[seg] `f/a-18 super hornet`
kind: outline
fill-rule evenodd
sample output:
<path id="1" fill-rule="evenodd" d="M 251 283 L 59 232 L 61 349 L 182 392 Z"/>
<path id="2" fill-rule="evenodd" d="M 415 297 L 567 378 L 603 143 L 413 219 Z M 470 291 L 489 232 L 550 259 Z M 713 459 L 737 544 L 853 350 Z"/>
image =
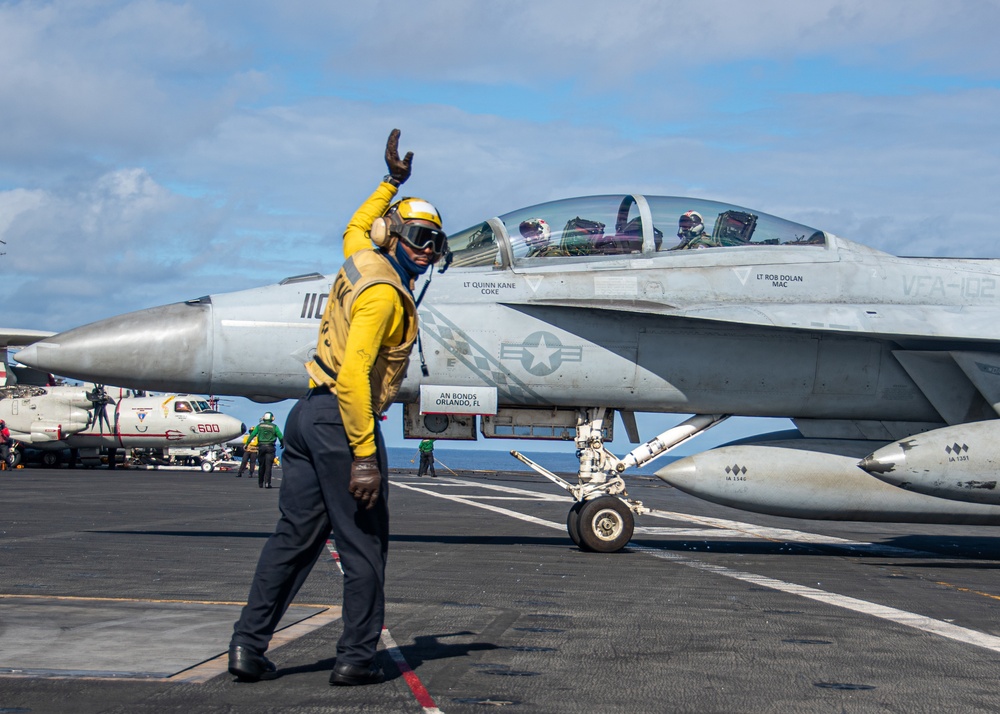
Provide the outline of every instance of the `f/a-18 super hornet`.
<path id="1" fill-rule="evenodd" d="M 485 437 L 571 439 L 580 456 L 579 478 L 572 484 L 512 451 L 576 498 L 567 520 L 569 534 L 584 548 L 611 552 L 624 546 L 644 505 L 628 496 L 622 475 L 733 415 L 791 418 L 797 430 L 713 449 L 672 463 L 657 475 L 683 491 L 723 504 L 776 515 L 847 520 L 1000 524 L 1000 496 L 993 464 L 1000 455 L 1000 306 L 1000 261 L 896 257 L 826 232 L 749 209 L 705 200 L 641 195 L 606 195 L 554 201 L 494 217 L 450 237 L 451 266 L 434 280 L 421 306 L 421 344 L 401 391 L 406 436 L 475 439 L 478 428 Z M 141 388 L 247 396 L 262 401 L 299 396 L 305 389 L 318 326 L 331 287 L 331 277 L 313 273 L 254 290 L 208 296 L 107 319 L 41 341 L 21 352 L 18 360 L 48 371 L 96 381 L 111 378 Z M 634 416 L 638 411 L 695 415 L 620 457 L 606 449 L 617 411 L 633 443 L 640 442 Z"/>

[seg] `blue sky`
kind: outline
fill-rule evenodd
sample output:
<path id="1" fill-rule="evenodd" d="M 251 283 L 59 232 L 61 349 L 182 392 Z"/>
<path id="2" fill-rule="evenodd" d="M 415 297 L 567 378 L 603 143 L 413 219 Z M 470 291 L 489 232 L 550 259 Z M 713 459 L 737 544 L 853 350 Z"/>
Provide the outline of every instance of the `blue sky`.
<path id="1" fill-rule="evenodd" d="M 335 271 L 340 261 L 340 234 L 353 209 L 383 174 L 382 152 L 389 129 L 402 129 L 402 148 L 416 153 L 409 190 L 437 202 L 451 231 L 525 205 L 578 195 L 624 192 L 697 196 L 751 206 L 898 254 L 1000 257 L 994 233 L 1000 147 L 1000 50 L 992 34 L 1000 19 L 997 1 L 859 0 L 760 0 L 481 2 L 449 0 L 349 3 L 231 1 L 193 2 L 0 1 L 0 238 L 0 325 L 59 331 L 111 315 L 202 295 L 264 285 L 294 274 Z M 230 409 L 249 421 L 263 409 L 238 401 Z"/>

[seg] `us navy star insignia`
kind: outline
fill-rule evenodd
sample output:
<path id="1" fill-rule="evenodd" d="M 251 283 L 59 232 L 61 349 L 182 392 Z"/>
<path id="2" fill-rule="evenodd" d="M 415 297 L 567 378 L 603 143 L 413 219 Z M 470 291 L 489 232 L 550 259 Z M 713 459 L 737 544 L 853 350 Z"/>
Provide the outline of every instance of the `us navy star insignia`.
<path id="1" fill-rule="evenodd" d="M 582 362 L 582 347 L 563 345 L 557 336 L 549 332 L 539 331 L 529 335 L 519 344 L 510 344 L 506 343 L 501 345 L 500 360 L 518 360 L 527 372 L 535 376 L 545 376 L 553 373 L 559 369 L 564 362 Z"/>

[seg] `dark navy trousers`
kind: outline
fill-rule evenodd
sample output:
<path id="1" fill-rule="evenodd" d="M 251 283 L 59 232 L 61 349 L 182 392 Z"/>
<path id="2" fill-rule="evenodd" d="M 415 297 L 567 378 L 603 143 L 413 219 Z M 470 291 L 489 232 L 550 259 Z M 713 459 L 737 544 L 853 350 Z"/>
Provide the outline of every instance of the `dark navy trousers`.
<path id="1" fill-rule="evenodd" d="M 262 654 L 267 648 L 276 626 L 325 548 L 325 544 L 332 532 L 344 571 L 343 594 L 343 633 L 337 645 L 337 661 L 365 667 L 373 662 L 384 621 L 384 587 L 389 529 L 387 466 L 383 441 L 376 421 L 376 445 L 382 480 L 379 499 L 371 510 L 364 510 L 348 491 L 352 458 L 336 396 L 323 389 L 313 389 L 292 408 L 284 431 L 283 476 L 279 497 L 280 520 L 261 553 L 246 604 L 235 627 L 232 642 Z"/>
<path id="2" fill-rule="evenodd" d="M 259 486 L 266 486 L 270 487 L 273 464 L 276 452 L 275 445 L 273 443 L 269 444 L 258 445 L 258 478 Z"/>

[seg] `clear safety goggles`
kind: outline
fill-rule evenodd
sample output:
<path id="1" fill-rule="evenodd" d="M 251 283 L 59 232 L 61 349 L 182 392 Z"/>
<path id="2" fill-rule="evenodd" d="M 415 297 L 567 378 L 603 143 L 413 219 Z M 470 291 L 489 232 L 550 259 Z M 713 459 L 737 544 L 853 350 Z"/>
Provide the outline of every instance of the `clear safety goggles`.
<path id="1" fill-rule="evenodd" d="M 442 230 L 412 223 L 404 223 L 398 232 L 399 238 L 416 251 L 423 251 L 431 246 L 436 256 L 443 255 L 447 250 L 447 236 Z"/>

